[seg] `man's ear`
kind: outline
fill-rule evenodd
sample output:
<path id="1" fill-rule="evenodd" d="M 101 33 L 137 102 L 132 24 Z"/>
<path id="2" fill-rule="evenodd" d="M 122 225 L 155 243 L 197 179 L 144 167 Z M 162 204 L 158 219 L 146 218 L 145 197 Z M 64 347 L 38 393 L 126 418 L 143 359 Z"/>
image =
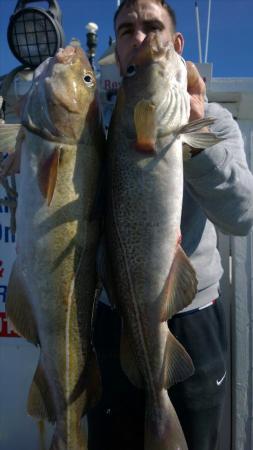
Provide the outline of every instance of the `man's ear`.
<path id="1" fill-rule="evenodd" d="M 184 43 L 184 38 L 182 34 L 178 32 L 177 31 L 174 35 L 174 47 L 177 53 L 181 55 L 183 53 Z"/>

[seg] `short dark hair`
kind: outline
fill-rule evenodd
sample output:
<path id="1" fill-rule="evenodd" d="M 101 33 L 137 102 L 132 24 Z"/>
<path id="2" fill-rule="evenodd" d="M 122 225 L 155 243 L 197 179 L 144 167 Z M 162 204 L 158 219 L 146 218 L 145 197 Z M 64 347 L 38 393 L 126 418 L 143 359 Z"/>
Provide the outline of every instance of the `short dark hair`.
<path id="1" fill-rule="evenodd" d="M 171 19 L 174 30 L 175 32 L 176 28 L 176 16 L 175 12 L 168 3 L 164 0 L 151 0 L 157 3 L 159 3 L 165 8 L 169 15 Z M 114 28 L 116 32 L 116 21 L 119 14 L 123 7 L 127 5 L 131 5 L 136 3 L 138 1 L 136 0 L 122 0 L 122 1 L 115 13 L 114 18 Z"/>

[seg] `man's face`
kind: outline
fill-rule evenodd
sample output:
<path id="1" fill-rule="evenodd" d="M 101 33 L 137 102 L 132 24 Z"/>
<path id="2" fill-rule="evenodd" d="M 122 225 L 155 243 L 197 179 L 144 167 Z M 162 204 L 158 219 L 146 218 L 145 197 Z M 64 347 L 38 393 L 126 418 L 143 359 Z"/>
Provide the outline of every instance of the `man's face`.
<path id="1" fill-rule="evenodd" d="M 122 75 L 126 74 L 126 70 L 137 49 L 146 37 L 148 35 L 153 32 L 158 33 L 163 43 L 168 43 L 173 37 L 173 29 L 171 19 L 166 9 L 160 4 L 152 0 L 138 0 L 135 4 L 123 7 L 118 16 L 116 22 L 116 50 L 118 61 Z"/>

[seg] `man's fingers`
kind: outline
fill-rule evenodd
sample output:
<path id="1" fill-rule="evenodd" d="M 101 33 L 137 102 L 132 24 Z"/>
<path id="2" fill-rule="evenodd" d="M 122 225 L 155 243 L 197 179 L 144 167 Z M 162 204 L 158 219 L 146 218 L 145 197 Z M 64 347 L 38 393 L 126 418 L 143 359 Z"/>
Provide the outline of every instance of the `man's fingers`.
<path id="1" fill-rule="evenodd" d="M 204 116 L 204 110 L 205 108 L 204 101 L 206 90 L 205 84 L 196 67 L 191 61 L 186 61 L 187 70 L 187 74 L 188 84 L 187 89 L 190 96 L 190 103 L 191 107 L 190 116 L 189 120 L 191 121 L 203 118 Z"/>
<path id="2" fill-rule="evenodd" d="M 206 89 L 204 81 L 198 71 L 194 63 L 190 61 L 186 61 L 187 71 L 188 87 L 188 91 L 190 95 L 195 95 L 204 96 L 206 92 Z"/>

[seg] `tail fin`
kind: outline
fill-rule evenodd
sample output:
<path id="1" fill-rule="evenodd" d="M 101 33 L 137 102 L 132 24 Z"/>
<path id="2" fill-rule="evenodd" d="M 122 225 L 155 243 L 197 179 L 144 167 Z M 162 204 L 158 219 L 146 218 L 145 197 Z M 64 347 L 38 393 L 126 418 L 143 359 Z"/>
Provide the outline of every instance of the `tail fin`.
<path id="1" fill-rule="evenodd" d="M 144 446 L 145 450 L 189 450 L 178 418 L 173 406 L 165 389 L 160 392 L 158 407 L 154 407 L 154 402 L 147 397 L 145 421 L 145 444 Z"/>

